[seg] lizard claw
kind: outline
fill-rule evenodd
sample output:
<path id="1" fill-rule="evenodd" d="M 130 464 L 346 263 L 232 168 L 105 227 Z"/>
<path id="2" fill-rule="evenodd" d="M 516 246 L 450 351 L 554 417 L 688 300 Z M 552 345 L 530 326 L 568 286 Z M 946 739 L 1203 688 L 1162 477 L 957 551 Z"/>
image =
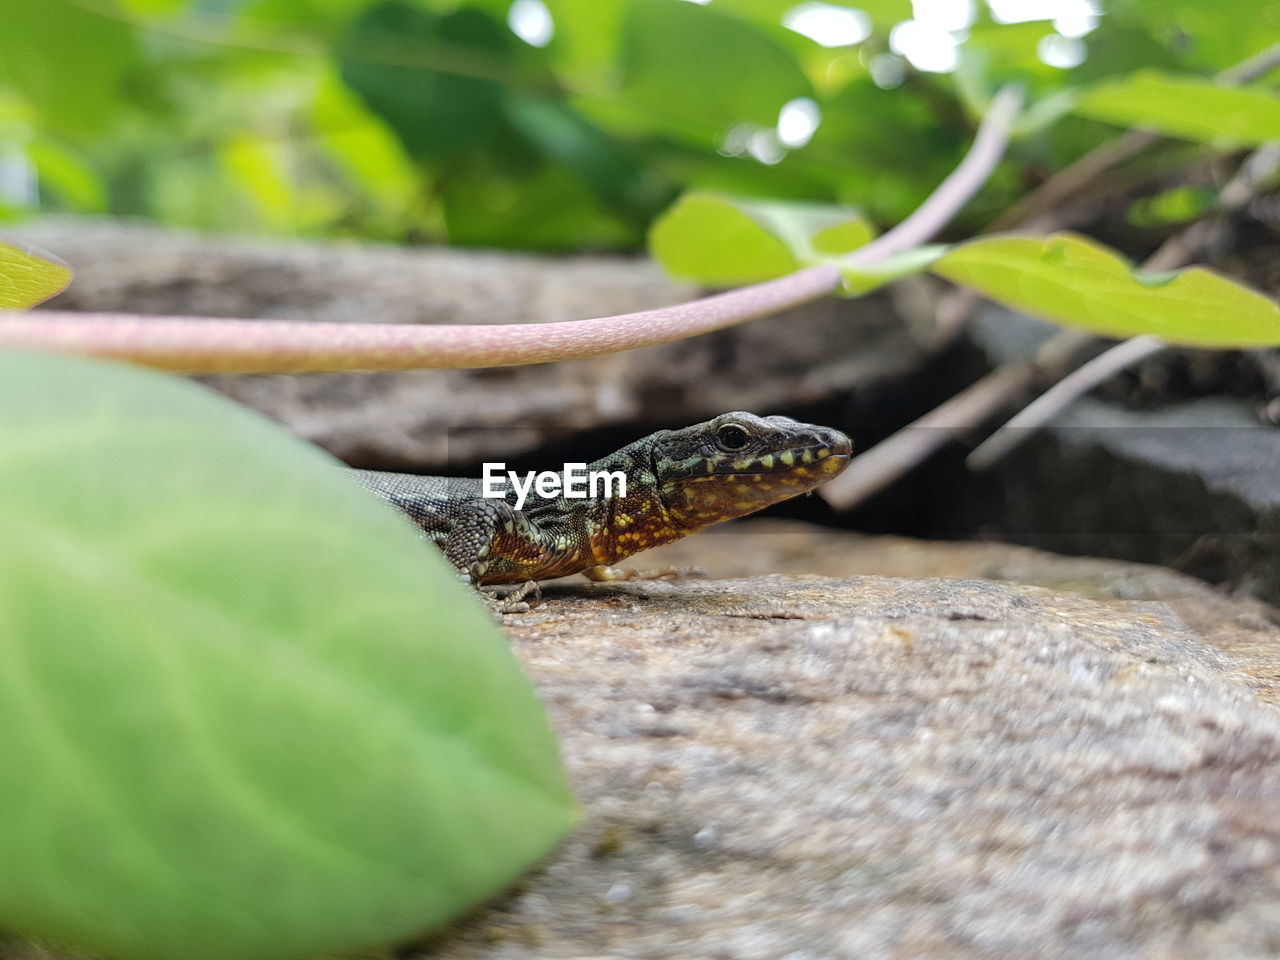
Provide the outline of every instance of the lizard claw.
<path id="1" fill-rule="evenodd" d="M 498 614 L 513 614 L 529 612 L 535 607 L 542 603 L 542 595 L 539 586 L 536 581 L 530 580 L 501 596 L 486 591 L 481 594 L 487 604 Z"/>

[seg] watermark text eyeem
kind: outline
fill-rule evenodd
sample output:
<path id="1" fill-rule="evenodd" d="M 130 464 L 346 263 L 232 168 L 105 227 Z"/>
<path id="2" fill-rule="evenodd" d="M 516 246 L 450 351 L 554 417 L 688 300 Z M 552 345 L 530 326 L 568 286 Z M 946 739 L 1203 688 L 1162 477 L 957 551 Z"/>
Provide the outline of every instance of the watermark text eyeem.
<path id="1" fill-rule="evenodd" d="M 626 498 L 627 479 L 624 471 L 587 470 L 587 463 L 566 463 L 562 471 L 528 471 L 522 481 L 517 471 L 507 471 L 505 462 L 485 462 L 483 466 L 483 498 L 505 499 L 508 482 L 516 494 L 515 509 L 521 510 L 531 492 L 544 499 Z"/>

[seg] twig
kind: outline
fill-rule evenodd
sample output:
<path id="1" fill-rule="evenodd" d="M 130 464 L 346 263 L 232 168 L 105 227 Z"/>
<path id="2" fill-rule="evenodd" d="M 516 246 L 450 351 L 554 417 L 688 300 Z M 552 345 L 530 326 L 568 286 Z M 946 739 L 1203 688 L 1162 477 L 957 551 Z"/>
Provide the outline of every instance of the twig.
<path id="1" fill-rule="evenodd" d="M 1280 43 L 1272 45 L 1250 58 L 1219 73 L 1216 79 L 1224 85 L 1241 85 L 1260 79 L 1280 66 Z"/>
<path id="2" fill-rule="evenodd" d="M 920 420 L 906 426 L 854 460 L 844 474 L 820 488 L 819 493 L 836 509 L 847 510 L 893 482 L 949 441 L 978 424 L 1030 388 L 1043 371 L 1061 369 L 1078 349 L 1094 338 L 1079 331 L 1066 328 L 1047 340 L 1033 361 L 1015 360 L 993 371 Z M 1048 180 L 1022 202 L 983 231 L 988 232 L 1042 215 L 1079 187 L 1141 150 L 1157 137 L 1138 131 L 1130 131 L 1113 140 L 1102 144 Z M 1217 75 L 1218 82 L 1229 85 L 1250 82 L 1280 66 L 1280 44 L 1275 44 L 1259 54 Z M 1178 265 L 1171 260 L 1184 235 L 1199 227 L 1194 223 L 1186 232 L 1166 242 L 1146 263 L 1146 269 L 1166 269 Z M 944 320 L 949 329 L 958 328 L 982 298 L 960 295 Z M 1236 177 L 1221 192 L 1223 202 L 1232 197 Z M 955 411 L 967 412 L 972 419 L 960 420 Z M 935 429 L 917 430 L 922 423 Z"/>
<path id="3" fill-rule="evenodd" d="M 1034 359 L 1023 359 L 1004 364 L 921 417 L 855 458 L 843 474 L 819 488 L 819 494 L 836 510 L 847 510 L 887 487 L 946 443 L 983 421 L 1033 385 L 1041 370 L 1062 365 L 1090 336 L 1071 329 L 1048 339 Z"/>
<path id="4" fill-rule="evenodd" d="M 1153 336 L 1142 336 L 1123 341 L 1090 360 L 1058 382 L 997 430 L 967 457 L 966 466 L 976 471 L 988 469 L 1018 446 L 1063 409 L 1119 372 L 1169 347 Z M 1280 166 L 1280 144 L 1269 142 L 1245 158 L 1234 176 L 1220 191 L 1216 211 L 1219 216 L 1243 208 Z M 1146 271 L 1174 269 L 1190 262 L 1206 240 L 1212 221 L 1199 220 L 1167 240 L 1141 266 Z"/>
<path id="5" fill-rule="evenodd" d="M 1115 166 L 1135 156 L 1161 138 L 1157 133 L 1133 129 L 1100 145 L 1049 178 L 1032 193 L 1009 209 L 986 228 L 985 232 L 995 232 L 1030 224 Z M 1271 46 L 1245 61 L 1221 72 L 1215 78 L 1218 83 L 1227 86 L 1241 85 L 1260 78 L 1280 66 L 1280 43 Z"/>
<path id="6" fill-rule="evenodd" d="M 192 373 L 284 373 L 353 370 L 392 370 L 520 365 L 583 358 L 679 340 L 771 314 L 833 293 L 841 282 L 837 267 L 825 265 L 800 270 L 787 276 L 678 305 L 625 315 L 541 324 L 463 325 L 341 324 L 58 312 L 0 314 L 0 346 L 83 354 L 127 360 L 157 368 Z M 943 226 L 979 188 L 999 160 L 1021 98 L 1017 92 L 1001 92 L 984 118 L 968 155 L 917 212 L 884 235 L 856 261 L 864 266 L 921 242 Z"/>
<path id="7" fill-rule="evenodd" d="M 1046 180 L 1039 188 L 1009 209 L 986 228 L 983 232 L 999 232 L 1016 226 L 1032 224 L 1055 207 L 1112 168 L 1136 155 L 1159 139 L 1159 135 L 1141 130 L 1129 130 L 1124 134 L 1098 146 Z"/>
<path id="8" fill-rule="evenodd" d="M 1126 340 L 1088 361 L 1059 381 L 1030 403 L 975 449 L 966 459 L 966 465 L 972 470 L 979 471 L 987 469 L 1018 446 L 1028 437 L 1073 402 L 1128 367 L 1164 350 L 1167 344 L 1153 336 L 1141 336 Z"/>

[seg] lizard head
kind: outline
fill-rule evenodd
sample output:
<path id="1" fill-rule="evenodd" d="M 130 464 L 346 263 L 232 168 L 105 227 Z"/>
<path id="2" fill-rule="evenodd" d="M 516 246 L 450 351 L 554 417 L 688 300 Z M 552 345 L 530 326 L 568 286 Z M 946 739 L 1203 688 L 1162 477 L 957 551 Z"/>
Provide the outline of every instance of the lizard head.
<path id="1" fill-rule="evenodd" d="M 844 470 L 851 458 L 852 444 L 845 434 L 830 428 L 803 423 L 781 416 L 760 417 L 746 412 L 732 412 L 684 429 L 660 432 L 654 439 L 653 462 L 663 503 L 671 517 L 694 529 L 720 520 L 748 515 L 769 505 L 811 491 Z"/>

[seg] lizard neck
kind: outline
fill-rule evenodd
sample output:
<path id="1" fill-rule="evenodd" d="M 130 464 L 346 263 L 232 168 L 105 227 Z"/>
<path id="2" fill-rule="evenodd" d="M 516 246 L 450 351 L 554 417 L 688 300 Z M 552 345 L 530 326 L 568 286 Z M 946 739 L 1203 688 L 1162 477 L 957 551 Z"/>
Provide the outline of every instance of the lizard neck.
<path id="1" fill-rule="evenodd" d="M 626 495 L 585 501 L 592 505 L 589 540 L 591 553 L 596 564 L 612 564 L 643 550 L 682 538 L 691 531 L 672 517 L 661 497 L 657 465 L 653 461 L 653 446 L 647 438 L 629 445 L 609 456 L 590 464 L 588 469 L 594 471 L 621 472 L 626 478 Z"/>

